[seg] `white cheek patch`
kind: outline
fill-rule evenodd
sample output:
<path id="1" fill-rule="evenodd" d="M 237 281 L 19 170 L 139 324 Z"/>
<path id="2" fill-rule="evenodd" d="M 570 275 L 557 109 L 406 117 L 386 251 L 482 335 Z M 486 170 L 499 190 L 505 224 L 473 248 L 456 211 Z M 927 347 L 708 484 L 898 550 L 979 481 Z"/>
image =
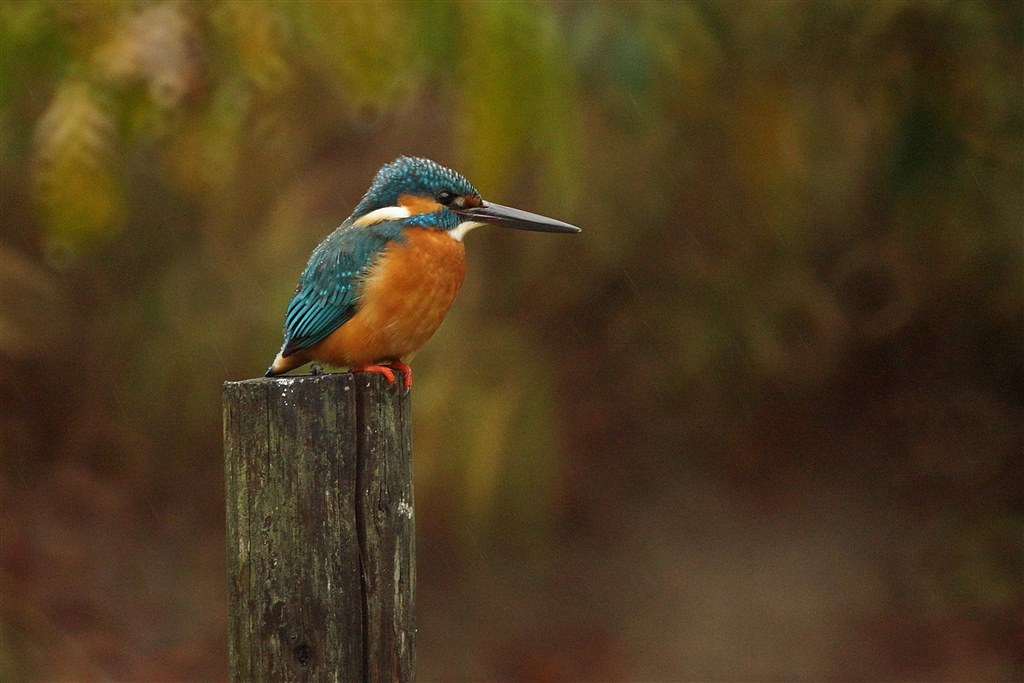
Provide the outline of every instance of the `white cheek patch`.
<path id="1" fill-rule="evenodd" d="M 408 208 L 401 206 L 391 206 L 377 209 L 357 218 L 353 223 L 356 227 L 367 227 L 382 222 L 401 219 L 410 217 L 411 213 Z"/>
<path id="2" fill-rule="evenodd" d="M 467 221 L 459 224 L 454 228 L 447 231 L 447 234 L 457 241 L 462 241 L 465 235 L 474 229 L 486 225 L 486 223 L 473 221 Z"/>

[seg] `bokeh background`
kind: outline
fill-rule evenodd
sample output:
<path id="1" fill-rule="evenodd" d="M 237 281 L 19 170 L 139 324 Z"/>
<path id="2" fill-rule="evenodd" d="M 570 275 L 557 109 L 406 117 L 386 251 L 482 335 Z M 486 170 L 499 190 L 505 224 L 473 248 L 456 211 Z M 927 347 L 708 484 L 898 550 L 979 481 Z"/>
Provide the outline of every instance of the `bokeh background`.
<path id="1" fill-rule="evenodd" d="M 422 680 L 1020 680 L 1024 666 L 1024 292 L 1024 4 L 1015 1 L 458 3 L 268 2 L 0 2 L 0 288 L 0 396 L 3 455 L 0 470 L 0 677 L 4 680 L 214 680 L 226 678 L 226 600 L 220 383 L 260 375 L 279 346 L 283 309 L 311 249 L 350 212 L 380 165 L 403 153 L 428 156 L 463 171 L 487 198 L 562 218 L 585 228 L 576 238 L 481 229 L 468 239 L 470 271 L 456 307 L 415 363 L 414 426 L 419 565 L 419 671 Z"/>

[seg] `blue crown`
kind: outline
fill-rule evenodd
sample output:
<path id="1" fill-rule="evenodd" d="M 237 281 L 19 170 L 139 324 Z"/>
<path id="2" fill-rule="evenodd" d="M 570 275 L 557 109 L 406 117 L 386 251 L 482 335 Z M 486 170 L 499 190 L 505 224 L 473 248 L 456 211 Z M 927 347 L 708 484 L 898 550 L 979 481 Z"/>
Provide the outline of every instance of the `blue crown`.
<path id="1" fill-rule="evenodd" d="M 353 212 L 353 217 L 357 217 L 378 209 L 397 205 L 399 196 L 405 194 L 434 197 L 445 189 L 456 195 L 467 195 L 480 196 L 475 188 L 460 174 L 429 159 L 403 156 L 384 166 L 377 173 L 370 187 Z"/>

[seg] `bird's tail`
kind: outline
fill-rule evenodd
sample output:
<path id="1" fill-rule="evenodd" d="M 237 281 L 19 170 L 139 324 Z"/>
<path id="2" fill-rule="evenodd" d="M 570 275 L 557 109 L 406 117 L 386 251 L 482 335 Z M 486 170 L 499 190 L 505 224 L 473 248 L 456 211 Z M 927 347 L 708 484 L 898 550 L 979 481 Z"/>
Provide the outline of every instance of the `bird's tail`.
<path id="1" fill-rule="evenodd" d="M 272 377 L 286 373 L 306 363 L 309 359 L 304 357 L 301 353 L 296 353 L 284 358 L 279 352 L 265 373 L 264 377 Z"/>

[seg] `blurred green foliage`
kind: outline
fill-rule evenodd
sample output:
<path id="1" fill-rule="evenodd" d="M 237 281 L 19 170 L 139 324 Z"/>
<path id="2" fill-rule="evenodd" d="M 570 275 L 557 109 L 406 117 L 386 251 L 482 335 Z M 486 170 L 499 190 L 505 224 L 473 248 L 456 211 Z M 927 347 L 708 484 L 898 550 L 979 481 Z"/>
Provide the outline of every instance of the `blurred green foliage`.
<path id="1" fill-rule="evenodd" d="M 485 196 L 578 223 L 585 233 L 574 241 L 474 233 L 467 282 L 450 318 L 417 360 L 415 445 L 422 576 L 428 619 L 432 584 L 472 602 L 479 577 L 518 567 L 556 568 L 593 549 L 572 585 L 578 603 L 604 601 L 614 572 L 681 563 L 690 520 L 708 515 L 686 492 L 695 479 L 733 506 L 793 525 L 814 517 L 816 493 L 837 486 L 881 517 L 891 598 L 874 614 L 851 617 L 855 643 L 898 649 L 891 628 L 950 634 L 977 619 L 976 641 L 931 651 L 931 663 L 896 650 L 874 664 L 830 651 L 808 678 L 952 677 L 979 652 L 998 653 L 987 671 L 996 679 L 1021 663 L 1006 625 L 1020 616 L 1024 466 L 1022 387 L 1024 171 L 1024 9 L 1014 2 L 289 2 L 1 1 L 0 6 L 0 376 L 3 380 L 1 678 L 50 678 L 207 678 L 223 676 L 222 516 L 219 383 L 260 373 L 276 351 L 284 306 L 310 249 L 348 214 L 379 165 L 401 154 L 423 154 L 463 170 Z M 538 646 L 532 631 L 522 657 L 508 634 L 479 635 L 471 655 L 421 650 L 424 672 L 438 678 L 763 678 L 767 669 L 687 669 L 686 657 L 654 652 L 663 633 L 635 625 L 678 606 L 672 599 L 644 600 L 628 582 L 619 588 L 631 606 L 586 633 L 566 630 L 575 647 Z M 545 593 L 529 586 L 482 601 L 496 615 Z M 676 500 L 665 532 L 649 500 Z M 785 679 L 797 671 L 781 656 L 758 661 Z M 620 551 L 626 541 L 656 550 L 638 558 Z M 581 648 L 593 640 L 610 656 L 594 661 Z"/>

